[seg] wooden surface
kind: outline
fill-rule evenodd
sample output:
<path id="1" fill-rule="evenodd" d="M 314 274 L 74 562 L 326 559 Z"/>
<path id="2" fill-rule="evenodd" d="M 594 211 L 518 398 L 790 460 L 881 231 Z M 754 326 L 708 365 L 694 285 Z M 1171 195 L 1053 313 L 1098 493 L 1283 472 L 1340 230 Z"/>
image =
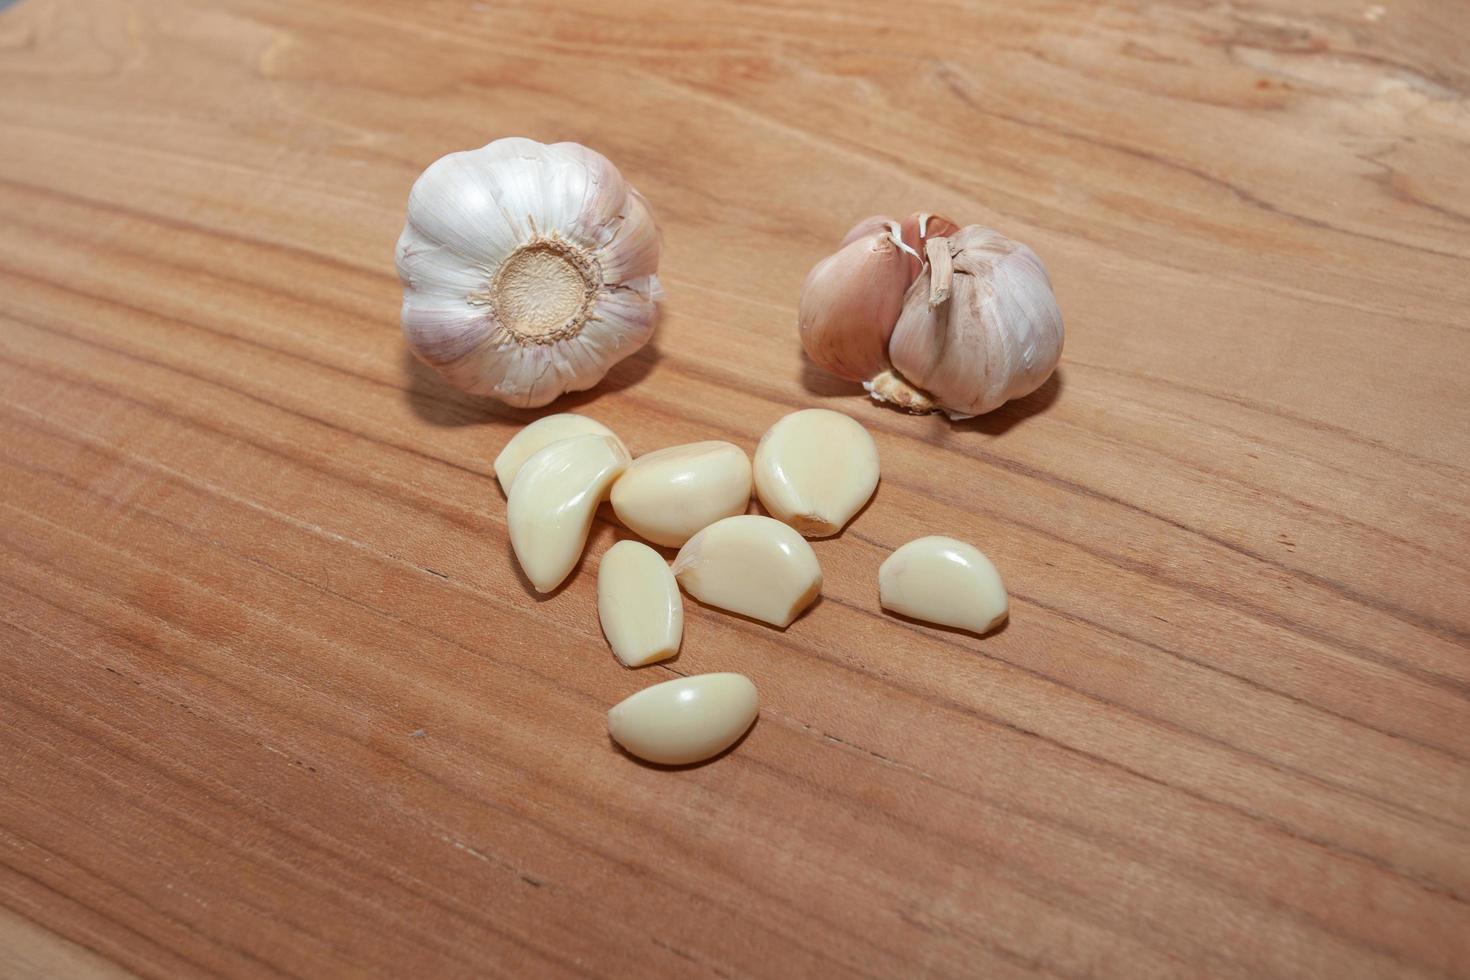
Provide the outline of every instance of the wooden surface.
<path id="1" fill-rule="evenodd" d="M 24 0 L 0 14 L 0 968 L 5 976 L 1022 976 L 1470 976 L 1470 60 L 1470 15 L 1462 2 L 816 3 L 555 4 L 310 0 L 203 3 Z M 657 341 L 595 392 L 556 403 L 610 423 L 636 452 L 709 437 L 753 444 L 783 412 L 816 404 L 850 411 L 875 433 L 885 465 L 878 497 L 844 536 L 815 545 L 828 577 L 823 602 L 783 634 L 688 603 L 684 653 L 668 667 L 618 668 L 595 622 L 595 559 L 620 533 L 603 520 L 571 585 L 538 601 L 514 572 L 489 459 L 527 418 L 451 393 L 404 355 L 391 254 L 410 182 L 436 156 L 507 134 L 582 141 L 607 153 L 651 200 L 664 228 L 667 301 Z M 991 225 L 1034 246 L 1050 267 L 1069 331 L 1062 369 L 1039 395 L 964 425 L 884 411 L 803 365 L 792 322 L 801 278 L 858 216 L 920 208 Z M 605 737 L 604 710 L 647 683 L 712 669 L 747 672 L 763 694 L 761 720 L 734 752 L 705 767 L 663 772 L 623 757 Z M 876 567 L 896 544 L 934 531 L 974 540 L 997 561 L 1013 594 L 1010 626 L 984 641 L 892 619 L 877 611 Z"/>

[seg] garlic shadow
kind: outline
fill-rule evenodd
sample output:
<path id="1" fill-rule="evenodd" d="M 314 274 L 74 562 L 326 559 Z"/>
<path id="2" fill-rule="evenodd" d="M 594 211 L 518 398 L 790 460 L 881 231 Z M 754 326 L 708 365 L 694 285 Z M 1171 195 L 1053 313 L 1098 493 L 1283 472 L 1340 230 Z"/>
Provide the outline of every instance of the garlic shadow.
<path id="1" fill-rule="evenodd" d="M 634 672 L 647 670 L 649 668 L 663 666 L 673 666 L 678 664 L 683 652 L 682 639 L 679 650 L 672 656 L 637 665 L 623 664 L 614 654 L 613 658 L 615 663 L 624 670 Z M 604 643 L 606 643 L 606 637 L 603 633 Z"/>
<path id="2" fill-rule="evenodd" d="M 974 640 L 989 639 L 1003 633 L 1008 629 L 1011 619 L 1009 615 L 998 625 L 982 634 L 978 634 L 971 630 L 947 626 L 908 616 L 883 607 L 880 605 L 881 615 L 898 621 L 908 626 L 964 637 Z"/>
<path id="3" fill-rule="evenodd" d="M 640 382 L 652 372 L 662 356 L 654 344 L 651 342 L 636 353 L 617 363 L 597 385 L 584 391 L 567 393 L 537 412 L 564 412 L 577 411 L 603 395 L 625 389 Z"/>
<path id="4" fill-rule="evenodd" d="M 759 626 L 763 629 L 782 634 L 800 622 L 825 602 L 825 596 L 819 593 L 815 599 L 799 613 L 790 623 L 783 627 L 745 614 L 707 603 L 686 592 L 681 590 L 684 600 L 704 609 L 714 612 L 724 617 L 729 617 Z"/>
<path id="5" fill-rule="evenodd" d="M 952 430 L 959 431 L 968 429 L 994 436 L 1002 435 L 1021 422 L 1048 411 L 1060 397 L 1064 387 L 1063 370 L 1059 366 L 1042 386 L 1027 396 L 1009 402 L 994 411 L 968 419 L 947 420 Z M 911 412 L 898 405 L 873 399 L 859 383 L 846 381 L 826 373 L 803 353 L 801 384 L 809 394 L 832 397 L 843 396 L 858 396 L 884 410 L 911 417 L 923 417 L 926 413 Z M 946 418 L 941 414 L 936 414 L 936 418 Z"/>
<path id="6" fill-rule="evenodd" d="M 1059 366 L 1037 390 L 1026 396 L 1009 402 L 994 411 L 969 419 L 951 421 L 951 427 L 956 430 L 971 429 L 992 436 L 1002 435 L 1018 424 L 1045 413 L 1058 401 L 1065 386 L 1063 371 Z"/>
<path id="7" fill-rule="evenodd" d="M 861 383 L 840 378 L 829 373 L 817 365 L 803 349 L 801 355 L 800 384 L 807 393 L 824 397 L 860 396 L 866 399 L 868 396 Z"/>
<path id="8" fill-rule="evenodd" d="M 706 759 L 690 763 L 674 765 L 653 762 L 640 758 L 627 750 L 608 734 L 608 741 L 615 751 L 645 769 L 664 772 L 679 772 L 697 769 L 718 762 L 737 750 L 761 723 L 761 717 L 758 713 L 756 718 L 740 737 L 720 752 Z"/>
<path id="9" fill-rule="evenodd" d="M 574 411 L 597 399 L 600 395 L 625 389 L 642 381 L 651 374 L 663 356 L 659 349 L 659 335 L 664 315 L 664 306 L 660 302 L 655 309 L 651 339 L 639 350 L 615 364 L 598 384 L 584 391 L 566 393 L 544 408 L 535 411 L 542 413 Z"/>
<path id="10" fill-rule="evenodd" d="M 611 530 L 612 538 L 607 547 L 625 540 L 633 541 L 651 548 L 670 564 L 677 556 L 679 548 L 655 544 L 642 537 L 618 521 L 609 504 L 604 504 L 599 507 L 598 518 L 599 522 L 605 521 Z"/>
<path id="11" fill-rule="evenodd" d="M 403 388 L 408 407 L 420 419 L 436 427 L 455 427 L 500 422 L 523 426 L 547 414 L 576 411 L 602 395 L 635 385 L 649 375 L 662 357 L 654 343 L 650 342 L 634 354 L 617 363 L 595 387 L 581 392 L 570 392 L 539 408 L 518 409 L 504 404 L 491 397 L 468 394 L 454 387 L 404 347 L 399 364 L 406 383 Z"/>
<path id="12" fill-rule="evenodd" d="M 512 408 L 487 397 L 471 395 L 454 388 L 431 368 L 419 360 L 406 347 L 401 351 L 400 368 L 406 381 L 403 390 L 409 408 L 419 419 L 433 426 L 448 428 L 496 422 L 506 422 L 522 426 L 537 418 L 541 410 L 525 410 Z"/>

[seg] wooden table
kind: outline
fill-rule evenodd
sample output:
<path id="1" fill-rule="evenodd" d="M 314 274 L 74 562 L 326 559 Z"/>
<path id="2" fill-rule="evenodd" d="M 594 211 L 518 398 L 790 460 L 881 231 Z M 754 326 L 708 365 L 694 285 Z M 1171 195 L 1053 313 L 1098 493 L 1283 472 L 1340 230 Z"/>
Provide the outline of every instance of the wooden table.
<path id="1" fill-rule="evenodd" d="M 516 3 L 230 0 L 218 3 L 21 0 L 0 17 L 0 973 L 9 976 L 1014 976 L 1470 976 L 1470 15 L 1460 0 L 1098 3 Z M 652 201 L 665 231 L 663 318 L 656 342 L 591 393 L 558 402 L 611 424 L 635 452 L 713 437 L 750 447 L 777 417 L 801 406 L 838 407 L 870 427 L 884 460 L 877 499 L 843 536 L 815 544 L 827 574 L 822 603 L 784 633 L 688 603 L 684 653 L 668 666 L 625 671 L 609 655 L 595 619 L 596 557 L 624 532 L 603 519 L 569 588 L 540 600 L 516 576 L 489 459 L 531 417 L 455 394 L 405 354 L 391 256 L 410 182 L 438 155 L 509 134 L 582 141 L 608 154 Z M 968 424 L 887 411 L 803 364 L 792 321 L 802 277 L 860 215 L 921 209 L 987 224 L 1033 245 L 1049 265 L 1069 331 L 1062 369 L 1039 394 Z M 605 736 L 605 709 L 653 681 L 718 669 L 748 673 L 762 692 L 762 717 L 739 748 L 707 766 L 664 772 L 623 756 Z M 974 540 L 997 561 L 1013 595 L 1009 627 L 981 640 L 880 614 L 875 569 L 894 546 L 932 531 Z"/>

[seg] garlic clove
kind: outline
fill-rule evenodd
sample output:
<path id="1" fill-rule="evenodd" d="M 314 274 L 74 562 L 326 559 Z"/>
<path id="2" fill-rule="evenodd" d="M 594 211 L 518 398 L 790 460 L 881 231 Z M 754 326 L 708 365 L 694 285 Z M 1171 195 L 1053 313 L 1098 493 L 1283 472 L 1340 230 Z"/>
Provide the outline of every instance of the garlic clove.
<path id="1" fill-rule="evenodd" d="M 733 673 L 714 673 L 677 678 L 640 690 L 609 710 L 607 717 L 610 736 L 629 753 L 650 762 L 667 765 L 684 765 L 704 761 L 728 749 L 752 726 L 760 708 L 756 686 L 745 676 Z"/>
<path id="2" fill-rule="evenodd" d="M 606 158 L 587 147 L 573 142 L 558 142 L 549 148 L 582 166 L 561 174 L 561 200 L 567 205 L 558 222 L 564 229 L 563 234 L 590 249 L 600 249 L 613 239 L 621 224 L 627 196 L 637 193 Z"/>
<path id="3" fill-rule="evenodd" d="M 852 240 L 836 253 L 818 263 L 808 275 L 801 294 L 798 313 L 800 340 L 807 354 L 822 368 L 847 380 L 862 381 L 888 366 L 886 346 L 902 307 L 903 296 L 910 279 L 906 248 L 898 234 L 898 224 L 890 222 L 885 230 Z"/>
<path id="4" fill-rule="evenodd" d="M 541 407 L 563 393 L 593 387 L 616 362 L 636 352 L 653 334 L 659 288 L 655 273 L 660 253 L 659 231 L 646 202 L 602 155 L 574 144 L 543 145 L 527 139 L 500 139 L 478 150 L 449 154 L 428 167 L 411 190 L 406 226 L 397 246 L 396 263 L 404 288 L 403 333 L 413 353 L 457 387 L 520 407 Z"/>
<path id="5" fill-rule="evenodd" d="M 629 280 L 652 275 L 658 267 L 661 251 L 661 234 L 646 199 L 635 190 L 629 188 L 627 204 L 621 223 L 605 248 L 600 261 L 604 282 L 610 285 Z"/>
<path id="6" fill-rule="evenodd" d="M 826 409 L 807 409 L 784 416 L 763 435 L 755 455 L 755 489 L 762 504 L 771 515 L 808 537 L 824 537 L 837 534 L 870 499 L 879 481 L 879 460 L 875 442 L 864 427 L 846 415 Z"/>
<path id="7" fill-rule="evenodd" d="M 517 472 L 530 457 L 554 442 L 579 435 L 601 435 L 617 439 L 614 433 L 603 424 L 585 416 L 572 413 L 560 413 L 546 416 L 523 427 L 505 446 L 494 460 L 493 467 L 502 490 L 508 495 Z"/>
<path id="8" fill-rule="evenodd" d="M 598 568 L 598 614 L 603 631 L 615 656 L 627 667 L 639 667 L 677 655 L 682 636 L 683 620 L 682 600 L 675 577 L 663 558 L 651 548 L 638 542 L 625 540 L 615 544 L 604 553 Z"/>
<path id="9" fill-rule="evenodd" d="M 707 441 L 662 449 L 636 458 L 613 486 L 610 501 L 619 520 L 638 535 L 657 545 L 680 547 L 698 531 L 723 518 L 745 513 L 752 491 L 752 470 L 749 458 L 742 449 L 725 441 Z"/>
<path id="10" fill-rule="evenodd" d="M 523 571 L 539 593 L 551 592 L 564 581 L 581 556 L 598 504 L 630 461 L 627 452 L 614 436 L 580 435 L 554 442 L 531 456 L 520 468 L 511 487 L 507 509 L 507 522 L 512 547 Z"/>
<path id="11" fill-rule="evenodd" d="M 407 224 L 430 242 L 442 246 L 458 257 L 460 269 L 467 269 L 469 256 L 487 265 L 499 265 L 521 242 L 526 234 L 497 200 L 497 174 L 499 166 L 510 154 L 511 147 L 525 141 L 513 139 L 495 141 L 480 149 L 447 154 L 430 164 L 415 182 L 410 192 Z"/>
<path id="12" fill-rule="evenodd" d="M 880 604 L 884 608 L 909 617 L 982 635 L 996 627 L 1008 616 L 1008 599 L 1003 583 L 993 564 L 981 551 L 966 543 L 945 536 L 928 536 L 909 542 L 894 551 L 879 569 Z"/>
<path id="13" fill-rule="evenodd" d="M 947 248 L 949 264 L 931 262 L 909 290 L 887 351 L 895 374 L 927 395 L 953 419 L 966 418 L 987 412 L 1038 389 L 1052 373 L 1060 358 L 1064 338 L 1062 321 L 1044 265 L 1030 248 L 979 226 L 969 226 L 948 239 L 932 238 L 925 245 L 930 250 Z M 880 391 L 870 388 L 875 397 L 882 397 Z"/>
<path id="14" fill-rule="evenodd" d="M 858 239 L 888 232 L 895 223 L 893 219 L 885 215 L 877 215 L 860 220 L 852 227 L 839 243 L 839 250 Z"/>
<path id="15" fill-rule="evenodd" d="M 821 567 L 810 545 L 790 527 L 772 518 L 756 515 L 741 515 L 723 519 L 700 531 L 680 549 L 672 569 L 683 590 L 701 602 L 783 628 L 787 626 L 820 594 L 822 579 Z"/>

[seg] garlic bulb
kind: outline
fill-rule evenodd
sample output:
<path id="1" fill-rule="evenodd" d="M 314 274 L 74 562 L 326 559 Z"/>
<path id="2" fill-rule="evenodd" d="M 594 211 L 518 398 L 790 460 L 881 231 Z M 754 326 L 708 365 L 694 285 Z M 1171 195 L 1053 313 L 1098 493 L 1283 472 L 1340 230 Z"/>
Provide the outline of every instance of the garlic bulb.
<path id="1" fill-rule="evenodd" d="M 594 387 L 615 363 L 639 350 L 652 336 L 659 289 L 656 273 L 661 247 L 660 234 L 647 203 L 604 156 L 575 143 L 542 144 L 524 138 L 504 138 L 477 150 L 451 153 L 429 166 L 411 188 L 406 224 L 396 247 L 396 266 L 404 288 L 402 327 L 412 352 L 457 387 L 474 394 L 489 395 L 516 407 L 540 407 L 564 393 Z"/>
<path id="2" fill-rule="evenodd" d="M 977 225 L 961 228 L 942 216 L 915 214 L 901 224 L 882 217 L 865 219 L 851 230 L 837 253 L 819 263 L 809 274 L 799 308 L 799 330 L 804 349 L 816 363 L 839 377 L 862 381 L 872 397 L 917 412 L 943 411 L 955 420 L 982 414 L 1038 389 L 1054 371 L 1063 346 L 1063 323 L 1043 264 L 1030 248 Z"/>

